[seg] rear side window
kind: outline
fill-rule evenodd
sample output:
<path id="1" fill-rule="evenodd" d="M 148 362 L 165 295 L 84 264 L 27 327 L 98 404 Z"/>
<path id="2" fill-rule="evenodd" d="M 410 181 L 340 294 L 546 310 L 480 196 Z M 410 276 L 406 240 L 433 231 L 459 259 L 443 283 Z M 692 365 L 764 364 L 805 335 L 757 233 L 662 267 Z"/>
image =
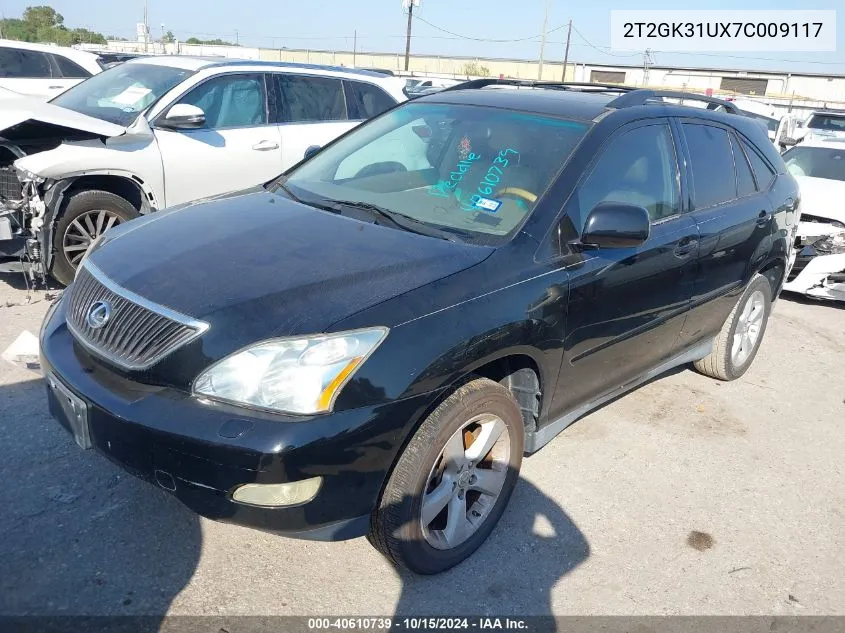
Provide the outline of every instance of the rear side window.
<path id="1" fill-rule="evenodd" d="M 737 186 L 737 194 L 740 198 L 756 193 L 756 188 L 753 173 L 746 157 L 737 139 L 732 134 L 730 138 L 733 152 L 736 172 Z"/>
<path id="2" fill-rule="evenodd" d="M 702 209 L 736 199 L 736 178 L 732 153 L 728 134 L 724 129 L 706 125 L 684 123 L 683 128 L 691 159 L 691 167 L 695 198 L 695 208 Z"/>
<path id="3" fill-rule="evenodd" d="M 56 65 L 59 69 L 62 77 L 67 78 L 88 78 L 92 74 L 74 62 L 67 58 L 59 55 L 51 55 Z"/>
<path id="4" fill-rule="evenodd" d="M 348 111 L 350 119 L 368 119 L 380 114 L 394 106 L 397 102 L 380 88 L 368 83 L 352 81 L 344 81 Z"/>
<path id="5" fill-rule="evenodd" d="M 9 78 L 52 78 L 51 67 L 47 55 L 41 52 L 2 47 L 0 51 L 0 77 Z"/>
<path id="6" fill-rule="evenodd" d="M 758 190 L 763 191 L 767 190 L 775 176 L 775 172 L 763 158 L 746 142 L 742 141 L 743 146 L 752 166 L 756 178 Z"/>
<path id="7" fill-rule="evenodd" d="M 280 123 L 293 123 L 348 120 L 342 80 L 334 78 L 276 74 L 275 78 L 278 87 L 279 99 L 278 104 Z"/>
<path id="8" fill-rule="evenodd" d="M 601 202 L 617 202 L 637 205 L 647 209 L 652 222 L 677 214 L 679 210 L 679 198 L 677 172 L 677 165 L 671 133 L 667 125 L 647 125 L 630 130 L 615 138 L 602 153 L 586 181 L 580 186 L 567 206 L 567 212 L 580 233 L 591 210 Z"/>

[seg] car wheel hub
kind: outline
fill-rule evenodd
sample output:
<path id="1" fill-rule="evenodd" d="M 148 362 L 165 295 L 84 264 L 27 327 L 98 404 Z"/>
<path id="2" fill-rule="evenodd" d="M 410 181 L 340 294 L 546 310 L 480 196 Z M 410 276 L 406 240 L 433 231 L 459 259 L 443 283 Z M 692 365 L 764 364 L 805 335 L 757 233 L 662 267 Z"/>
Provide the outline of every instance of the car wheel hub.
<path id="1" fill-rule="evenodd" d="M 109 210 L 91 210 L 85 212 L 71 221 L 65 230 L 62 241 L 62 250 L 69 263 L 75 268 L 79 265 L 90 245 L 104 232 L 121 222 L 121 218 Z"/>
<path id="2" fill-rule="evenodd" d="M 467 421 L 449 438 L 430 471 L 420 505 L 419 520 L 426 543 L 437 549 L 446 550 L 459 546 L 473 535 L 486 520 L 499 497 L 507 475 L 510 456 L 510 439 L 507 426 L 501 418 L 492 414 L 482 414 Z"/>
<path id="3" fill-rule="evenodd" d="M 735 366 L 741 366 L 747 361 L 758 343 L 765 316 L 765 301 L 762 291 L 758 290 L 751 294 L 740 312 L 734 334 L 731 352 L 731 360 Z"/>

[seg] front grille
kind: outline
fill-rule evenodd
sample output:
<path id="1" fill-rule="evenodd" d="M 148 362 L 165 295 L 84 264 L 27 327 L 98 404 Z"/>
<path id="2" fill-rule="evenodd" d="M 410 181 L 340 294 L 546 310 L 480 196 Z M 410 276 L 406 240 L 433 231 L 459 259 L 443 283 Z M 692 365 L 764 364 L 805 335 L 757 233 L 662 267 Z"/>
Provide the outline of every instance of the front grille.
<path id="1" fill-rule="evenodd" d="M 0 199 L 4 199 L 14 201 L 18 201 L 22 199 L 22 183 L 18 180 L 13 166 L 0 167 Z"/>
<path id="2" fill-rule="evenodd" d="M 115 284 L 90 262 L 86 262 L 80 270 L 71 288 L 67 313 L 67 320 L 70 331 L 79 342 L 96 354 L 119 367 L 130 370 L 140 370 L 149 368 L 180 347 L 199 336 L 207 329 L 208 325 L 151 302 Z M 88 314 L 92 306 L 100 301 L 110 306 L 110 313 L 104 325 L 96 329 L 89 323 Z"/>

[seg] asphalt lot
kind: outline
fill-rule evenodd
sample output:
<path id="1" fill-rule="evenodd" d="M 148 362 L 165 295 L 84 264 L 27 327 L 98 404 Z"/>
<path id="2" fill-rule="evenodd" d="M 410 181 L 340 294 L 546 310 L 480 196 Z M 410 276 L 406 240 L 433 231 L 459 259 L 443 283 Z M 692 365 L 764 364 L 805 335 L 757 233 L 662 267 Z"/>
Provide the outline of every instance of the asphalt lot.
<path id="1" fill-rule="evenodd" d="M 718 383 L 685 369 L 655 381 L 578 422 L 523 465 L 522 478 L 503 519 L 487 543 L 466 563 L 439 577 L 420 578 L 398 573 L 362 539 L 340 543 L 313 543 L 289 540 L 197 518 L 164 492 L 130 477 L 92 451 L 84 452 L 49 418 L 39 374 L 0 361 L 0 505 L 0 614 L 286 614 L 313 615 L 467 614 L 845 614 L 845 308 L 782 298 L 776 306 L 763 346 L 751 371 L 735 383 Z M 47 304 L 42 291 L 28 297 L 15 278 L 0 277 L 0 352 L 26 328 L 36 334 Z"/>

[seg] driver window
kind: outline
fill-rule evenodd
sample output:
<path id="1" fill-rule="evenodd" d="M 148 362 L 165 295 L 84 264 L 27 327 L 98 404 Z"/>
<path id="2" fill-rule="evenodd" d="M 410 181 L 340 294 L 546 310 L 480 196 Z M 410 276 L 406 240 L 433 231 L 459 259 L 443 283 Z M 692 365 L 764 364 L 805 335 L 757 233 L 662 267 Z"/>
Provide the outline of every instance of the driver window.
<path id="1" fill-rule="evenodd" d="M 677 165 L 671 133 L 667 124 L 637 127 L 617 137 L 606 147 L 587 179 L 576 191 L 567 206 L 567 213 L 580 234 L 591 210 L 600 202 L 618 202 L 637 205 L 646 208 L 652 222 L 678 214 L 680 197 Z"/>
<path id="2" fill-rule="evenodd" d="M 255 126 L 267 123 L 265 101 L 264 80 L 262 75 L 228 74 L 213 78 L 199 85 L 182 98 L 179 103 L 194 105 L 202 109 L 206 116 L 205 129 L 214 129 Z"/>
<path id="3" fill-rule="evenodd" d="M 334 180 L 369 176 L 400 171 L 414 171 L 428 169 L 432 167 L 429 157 L 429 146 L 431 131 L 424 119 L 419 118 L 390 132 L 346 157 L 339 165 Z"/>

